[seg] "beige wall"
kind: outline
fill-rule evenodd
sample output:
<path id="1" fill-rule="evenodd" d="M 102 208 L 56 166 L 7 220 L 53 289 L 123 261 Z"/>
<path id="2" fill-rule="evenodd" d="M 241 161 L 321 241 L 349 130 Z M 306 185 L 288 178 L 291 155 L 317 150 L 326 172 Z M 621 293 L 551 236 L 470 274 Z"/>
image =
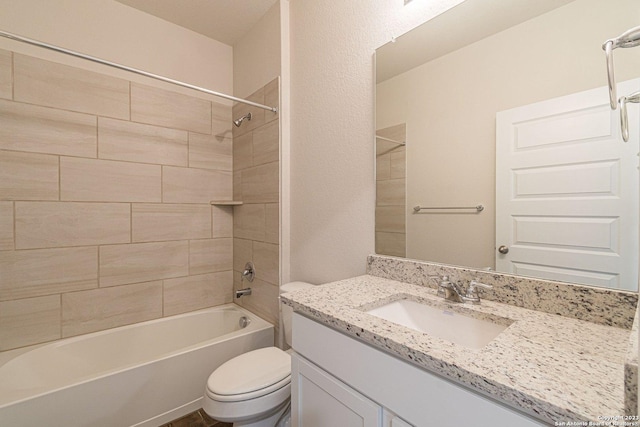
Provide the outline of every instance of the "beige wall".
<path id="1" fill-rule="evenodd" d="M 211 206 L 209 201 L 232 198 L 232 173 L 231 108 L 224 105 L 4 50 L 0 54 L 0 207 L 2 211 L 0 231 L 0 351 L 231 302 L 232 294 L 232 210 Z"/>
<path id="2" fill-rule="evenodd" d="M 414 1 L 404 7 L 404 0 L 386 0 L 382 1 L 352 0 L 345 2 L 330 0 L 291 0 L 291 160 L 291 279 L 321 283 L 365 273 L 366 256 L 374 251 L 374 219 L 375 197 L 374 157 L 374 70 L 373 55 L 376 48 L 459 2 L 458 0 Z"/>
<path id="3" fill-rule="evenodd" d="M 233 90 L 233 56 L 232 47 L 111 0 L 0 0 L 0 26 L 2 30 L 81 52 L 104 59 L 208 88 L 213 90 L 231 94 Z M 189 93 L 187 89 L 182 89 L 88 62 L 9 40 L 0 37 L 0 48 L 11 50 L 92 70 L 183 93 Z M 192 93 L 198 97 L 207 97 L 202 94 Z"/>
<path id="4" fill-rule="evenodd" d="M 254 27 L 233 46 L 234 94 L 239 97 L 247 97 L 279 76 L 281 67 L 280 16 L 280 1 L 277 1 Z"/>
<path id="5" fill-rule="evenodd" d="M 637 24 L 640 13 L 635 0 L 615 0 L 615 6 L 598 0 L 579 0 L 437 59 L 378 85 L 377 96 L 377 126 L 385 126 L 407 120 L 408 135 L 407 205 L 472 206 L 482 203 L 486 208 L 481 214 L 452 214 L 414 215 L 407 209 L 407 257 L 481 268 L 494 265 L 495 225 L 495 113 L 502 110 L 605 85 L 606 71 L 601 45 L 603 41 Z M 616 50 L 616 74 L 619 81 L 639 76 L 640 54 L 628 51 Z"/>

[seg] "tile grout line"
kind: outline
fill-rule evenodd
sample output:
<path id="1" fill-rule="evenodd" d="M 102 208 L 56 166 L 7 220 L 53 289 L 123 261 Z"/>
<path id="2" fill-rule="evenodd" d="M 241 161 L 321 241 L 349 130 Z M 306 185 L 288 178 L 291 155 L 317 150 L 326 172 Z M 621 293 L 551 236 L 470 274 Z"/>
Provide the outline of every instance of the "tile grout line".
<path id="1" fill-rule="evenodd" d="M 97 248 L 97 288 L 95 289 L 101 288 L 100 284 L 101 272 L 101 264 L 100 259 L 101 245 L 98 245 Z"/>
<path id="2" fill-rule="evenodd" d="M 13 51 L 10 51 L 11 57 L 10 62 L 11 60 L 11 101 L 15 101 L 15 70 L 14 58 L 15 56 Z"/>
<path id="3" fill-rule="evenodd" d="M 13 233 L 13 251 L 17 251 L 17 224 L 16 205 L 16 201 L 12 201 L 12 211 L 13 219 L 12 217 Z"/>

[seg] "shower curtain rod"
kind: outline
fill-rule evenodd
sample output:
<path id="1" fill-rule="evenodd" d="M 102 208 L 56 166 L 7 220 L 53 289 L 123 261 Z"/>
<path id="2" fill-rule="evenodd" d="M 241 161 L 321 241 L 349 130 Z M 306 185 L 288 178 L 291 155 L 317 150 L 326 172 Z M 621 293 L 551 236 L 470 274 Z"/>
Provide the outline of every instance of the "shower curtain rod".
<path id="1" fill-rule="evenodd" d="M 29 44 L 94 62 L 154 79 L 173 84 L 225 99 L 249 105 L 277 113 L 278 111 L 277 107 L 273 107 L 214 91 L 187 83 L 148 72 L 109 61 L 56 46 L 3 31 L 0 31 L 0 36 L 17 41 Z"/>

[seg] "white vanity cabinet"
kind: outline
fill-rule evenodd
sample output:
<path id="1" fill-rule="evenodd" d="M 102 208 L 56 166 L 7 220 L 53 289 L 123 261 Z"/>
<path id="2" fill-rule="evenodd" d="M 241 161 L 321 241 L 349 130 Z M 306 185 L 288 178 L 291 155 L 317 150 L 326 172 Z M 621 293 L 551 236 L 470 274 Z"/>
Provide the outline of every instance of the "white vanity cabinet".
<path id="1" fill-rule="evenodd" d="M 381 407 L 342 382 L 303 358 L 294 354 L 292 358 L 292 395 L 296 395 L 296 405 L 297 411 L 292 412 L 293 425 L 302 426 L 330 426 L 353 427 L 377 427 L 381 425 L 382 414 Z"/>
<path id="2" fill-rule="evenodd" d="M 302 426 L 376 427 L 414 427 L 396 415 L 366 397 L 304 358 L 294 353 L 292 359 L 292 395 L 296 395 L 295 404 L 296 411 L 292 411 L 293 425 Z"/>
<path id="3" fill-rule="evenodd" d="M 292 427 L 411 427 L 456 427 L 470 425 L 477 427 L 539 427 L 548 425 L 469 389 L 412 365 L 373 347 L 356 340 L 335 330 L 295 313 L 293 321 L 292 388 Z"/>

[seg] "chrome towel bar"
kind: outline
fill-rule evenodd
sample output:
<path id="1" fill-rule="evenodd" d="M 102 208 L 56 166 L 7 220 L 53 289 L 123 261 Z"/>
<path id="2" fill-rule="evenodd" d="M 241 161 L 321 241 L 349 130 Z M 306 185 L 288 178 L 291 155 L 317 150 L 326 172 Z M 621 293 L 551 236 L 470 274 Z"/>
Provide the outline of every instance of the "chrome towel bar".
<path id="1" fill-rule="evenodd" d="M 637 91 L 632 94 L 628 96 L 623 96 L 619 98 L 620 112 L 620 121 L 621 125 L 622 137 L 624 142 L 628 142 L 629 138 L 629 127 L 628 122 L 627 103 L 640 103 L 640 91 Z"/>
<path id="2" fill-rule="evenodd" d="M 418 212 L 422 210 L 463 210 L 472 209 L 478 211 L 476 212 L 480 212 L 484 210 L 484 205 L 480 204 L 476 206 L 466 207 L 423 207 L 419 205 L 418 205 L 413 208 L 414 212 Z"/>
<path id="3" fill-rule="evenodd" d="M 617 48 L 632 48 L 640 45 L 640 26 L 630 29 L 619 36 L 615 38 L 607 40 L 602 46 L 602 48 L 605 52 L 607 71 L 610 104 L 612 111 L 617 108 L 616 84 L 614 74 L 613 50 Z"/>
<path id="4" fill-rule="evenodd" d="M 392 139 L 376 135 L 376 139 L 378 139 L 386 141 L 397 144 L 398 145 L 405 146 L 407 142 L 403 141 L 399 141 Z"/>

